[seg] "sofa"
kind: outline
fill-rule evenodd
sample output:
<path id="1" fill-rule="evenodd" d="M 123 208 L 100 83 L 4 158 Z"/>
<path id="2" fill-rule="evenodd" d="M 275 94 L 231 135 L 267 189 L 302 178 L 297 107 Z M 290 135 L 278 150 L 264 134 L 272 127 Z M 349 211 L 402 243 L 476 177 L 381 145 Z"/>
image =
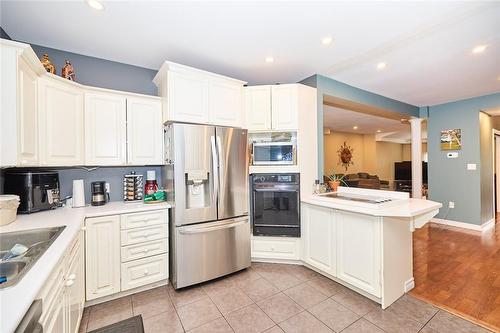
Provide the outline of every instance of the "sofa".
<path id="1" fill-rule="evenodd" d="M 336 174 L 339 176 L 344 176 L 343 180 L 347 185 L 349 187 L 354 187 L 372 189 L 389 189 L 389 181 L 382 180 L 381 181 L 377 175 L 372 175 L 362 172 L 351 174 L 343 175 L 345 174 Z"/>

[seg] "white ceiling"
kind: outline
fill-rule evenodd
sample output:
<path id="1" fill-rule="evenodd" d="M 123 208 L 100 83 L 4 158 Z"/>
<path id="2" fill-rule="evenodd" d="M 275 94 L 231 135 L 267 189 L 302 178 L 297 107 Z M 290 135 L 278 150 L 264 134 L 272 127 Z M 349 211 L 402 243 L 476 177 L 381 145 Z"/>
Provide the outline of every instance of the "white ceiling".
<path id="1" fill-rule="evenodd" d="M 411 131 L 409 123 L 403 123 L 400 121 L 367 114 L 330 106 L 324 104 L 323 111 L 323 127 L 332 131 L 360 134 L 374 134 L 377 141 L 381 141 L 401 143 L 411 143 Z M 427 137 L 427 133 L 426 124 L 424 123 L 422 134 L 423 140 L 426 141 Z M 352 128 L 357 125 L 357 129 Z"/>
<path id="2" fill-rule="evenodd" d="M 500 91 L 500 2 L 386 2 L 240 1 L 227 2 L 103 1 L 106 10 L 99 12 L 92 9 L 82 0 L 67 1 L 9 1 L 1 0 L 0 24 L 14 39 L 158 70 L 163 60 L 168 60 L 227 75 L 255 84 L 298 81 L 316 73 L 371 91 L 416 105 L 428 105 Z M 471 49 L 478 44 L 489 44 L 487 51 L 480 55 L 471 55 Z M 333 36 L 333 43 L 327 47 L 319 41 L 326 36 Z M 387 61 L 387 69 L 383 71 L 374 70 L 379 61 Z M 274 56 L 274 63 L 270 64 L 264 61 L 266 56 Z"/>

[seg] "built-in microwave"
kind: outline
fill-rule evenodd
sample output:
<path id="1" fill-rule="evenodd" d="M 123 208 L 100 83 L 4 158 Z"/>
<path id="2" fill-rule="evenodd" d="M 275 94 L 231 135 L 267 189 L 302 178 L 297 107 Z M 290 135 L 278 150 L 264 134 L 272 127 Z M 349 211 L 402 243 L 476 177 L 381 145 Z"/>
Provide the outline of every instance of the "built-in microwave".
<path id="1" fill-rule="evenodd" d="M 291 142 L 266 142 L 264 143 L 253 143 L 253 165 L 290 165 L 295 163 L 295 144 Z"/>

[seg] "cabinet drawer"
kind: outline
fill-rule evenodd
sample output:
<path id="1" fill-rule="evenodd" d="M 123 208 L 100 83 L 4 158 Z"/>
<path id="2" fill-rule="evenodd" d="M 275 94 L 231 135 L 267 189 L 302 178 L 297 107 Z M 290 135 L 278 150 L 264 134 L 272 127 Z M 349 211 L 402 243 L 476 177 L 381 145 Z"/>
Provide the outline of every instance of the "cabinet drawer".
<path id="1" fill-rule="evenodd" d="M 161 224 L 167 224 L 168 219 L 166 210 L 159 210 L 155 211 L 127 214 L 121 215 L 121 229 L 124 230 L 129 229 L 149 226 Z"/>
<path id="2" fill-rule="evenodd" d="M 167 254 L 164 254 L 128 262 L 121 265 L 121 290 L 124 291 L 151 283 L 166 279 L 168 275 L 167 262 Z"/>
<path id="3" fill-rule="evenodd" d="M 59 294 L 63 288 L 64 282 L 64 266 L 62 262 L 57 265 L 56 269 L 52 273 L 48 280 L 46 281 L 42 290 L 38 297 L 42 299 L 43 305 L 43 312 L 41 316 L 40 321 L 45 323 L 49 320 L 52 314 L 53 313 L 49 310 L 53 308 L 58 304 L 54 305 Z"/>
<path id="4" fill-rule="evenodd" d="M 168 239 L 166 238 L 160 240 L 126 246 L 121 248 L 121 263 L 126 262 L 154 255 L 162 254 L 168 252 Z"/>
<path id="5" fill-rule="evenodd" d="M 282 259 L 287 259 L 296 260 L 300 259 L 300 239 L 287 239 L 279 237 L 252 237 L 252 258 Z"/>
<path id="6" fill-rule="evenodd" d="M 162 224 L 164 225 L 159 225 L 135 229 L 125 230 L 121 231 L 121 244 L 122 246 L 140 243 L 165 238 L 167 237 L 167 224 Z"/>

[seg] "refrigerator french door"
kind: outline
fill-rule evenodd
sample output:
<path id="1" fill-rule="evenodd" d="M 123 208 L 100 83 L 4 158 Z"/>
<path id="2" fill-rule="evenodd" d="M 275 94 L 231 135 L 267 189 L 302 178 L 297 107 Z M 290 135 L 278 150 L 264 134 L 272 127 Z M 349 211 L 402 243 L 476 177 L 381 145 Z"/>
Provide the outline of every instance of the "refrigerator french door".
<path id="1" fill-rule="evenodd" d="M 166 165 L 163 174 L 163 183 L 167 191 L 167 195 L 174 204 L 171 210 L 170 231 L 170 279 L 173 287 L 177 289 L 219 277 L 245 268 L 250 266 L 250 225 L 248 217 L 248 201 L 247 132 L 243 129 L 190 124 L 170 123 L 165 128 Z"/>

